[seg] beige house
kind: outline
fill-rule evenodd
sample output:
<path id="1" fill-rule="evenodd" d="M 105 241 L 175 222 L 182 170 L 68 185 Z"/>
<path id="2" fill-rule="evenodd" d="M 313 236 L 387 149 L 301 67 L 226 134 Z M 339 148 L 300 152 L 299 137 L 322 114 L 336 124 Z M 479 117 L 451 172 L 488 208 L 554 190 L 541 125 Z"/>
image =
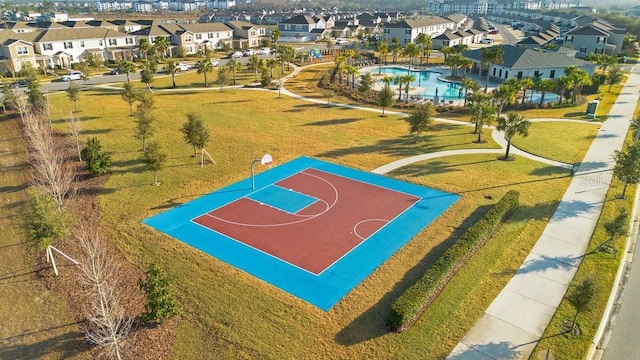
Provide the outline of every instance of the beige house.
<path id="1" fill-rule="evenodd" d="M 236 49 L 255 48 L 260 46 L 260 40 L 266 36 L 266 30 L 264 27 L 260 27 L 244 21 L 229 21 L 224 23 L 233 30 L 233 47 Z"/>
<path id="2" fill-rule="evenodd" d="M 1 54 L 0 65 L 13 74 L 19 71 L 28 64 L 35 68 L 37 67 L 36 59 L 34 50 L 33 43 L 22 40 L 10 39 L 3 42 L 0 46 Z"/>

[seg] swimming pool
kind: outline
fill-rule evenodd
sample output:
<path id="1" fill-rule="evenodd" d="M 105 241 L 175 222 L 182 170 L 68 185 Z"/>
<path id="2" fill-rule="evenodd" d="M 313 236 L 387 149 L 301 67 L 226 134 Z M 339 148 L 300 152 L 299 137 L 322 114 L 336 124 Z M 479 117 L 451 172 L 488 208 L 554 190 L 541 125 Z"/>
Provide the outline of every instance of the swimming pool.
<path id="1" fill-rule="evenodd" d="M 432 98 L 437 95 L 442 99 L 449 100 L 459 99 L 464 95 L 462 87 L 456 83 L 451 83 L 438 80 L 438 77 L 442 76 L 442 73 L 431 71 L 421 71 L 411 70 L 409 73 L 415 77 L 415 81 L 411 82 L 409 86 L 413 88 L 411 94 L 423 97 Z M 383 67 L 381 70 L 381 74 L 389 75 L 393 77 L 407 74 L 408 70 L 404 68 L 394 67 Z M 378 68 L 374 72 L 372 69 L 372 74 L 378 74 Z M 395 90 L 397 91 L 397 85 Z"/>

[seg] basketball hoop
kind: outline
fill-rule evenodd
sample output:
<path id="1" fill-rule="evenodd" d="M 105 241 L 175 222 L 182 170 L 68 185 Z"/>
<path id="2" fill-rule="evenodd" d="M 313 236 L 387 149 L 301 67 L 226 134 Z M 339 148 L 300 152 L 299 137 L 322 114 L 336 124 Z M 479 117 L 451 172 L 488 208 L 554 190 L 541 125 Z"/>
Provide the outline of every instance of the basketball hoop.
<path id="1" fill-rule="evenodd" d="M 272 156 L 269 154 L 265 154 L 261 157 L 263 158 L 253 160 L 250 167 L 251 171 L 252 190 L 253 189 L 255 189 L 254 170 L 253 168 L 254 164 L 259 163 L 264 166 L 269 166 L 267 167 L 271 168 L 272 162 Z"/>

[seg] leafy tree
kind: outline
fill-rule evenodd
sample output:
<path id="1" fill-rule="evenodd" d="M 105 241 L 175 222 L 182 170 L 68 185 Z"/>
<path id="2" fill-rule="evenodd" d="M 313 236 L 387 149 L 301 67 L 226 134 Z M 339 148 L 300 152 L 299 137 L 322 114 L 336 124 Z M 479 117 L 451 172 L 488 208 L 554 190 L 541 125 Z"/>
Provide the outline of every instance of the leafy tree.
<path id="1" fill-rule="evenodd" d="M 255 80 L 256 81 L 258 81 L 258 73 L 262 66 L 261 65 L 261 61 L 258 57 L 257 55 L 251 55 L 247 63 L 247 66 L 249 70 L 254 72 Z"/>
<path id="2" fill-rule="evenodd" d="M 130 115 L 133 116 L 133 104 L 138 100 L 138 96 L 136 91 L 135 91 L 133 86 L 130 82 L 126 82 L 123 87 L 123 91 L 121 94 L 122 99 L 126 102 L 127 102 L 130 108 Z"/>
<path id="3" fill-rule="evenodd" d="M 520 89 L 523 93 L 521 102 L 523 105 L 526 99 L 527 91 L 527 90 L 531 88 L 535 85 L 533 79 L 529 78 L 522 78 L 524 79 L 520 79 L 519 84 Z"/>
<path id="4" fill-rule="evenodd" d="M 191 113 L 187 115 L 187 121 L 181 129 L 182 134 L 183 132 L 185 142 L 193 147 L 194 156 L 198 155 L 197 154 L 197 149 L 203 149 L 210 138 L 210 134 L 208 130 L 205 126 L 201 118 L 195 114 Z"/>
<path id="5" fill-rule="evenodd" d="M 572 103 L 576 103 L 577 96 L 581 91 L 582 86 L 587 86 L 592 84 L 592 79 L 586 71 L 575 66 L 571 66 L 564 69 L 565 74 L 570 80 L 573 86 L 572 89 Z"/>
<path id="6" fill-rule="evenodd" d="M 148 40 L 149 39 L 144 38 L 140 38 L 142 39 L 139 39 L 139 50 L 141 55 L 146 59 L 148 55 L 148 53 L 151 47 L 151 45 Z"/>
<path id="7" fill-rule="evenodd" d="M 162 152 L 161 153 L 161 148 L 158 142 L 154 141 L 149 143 L 143 155 L 143 162 L 146 166 L 147 170 L 154 172 L 154 181 L 153 185 L 159 185 L 157 173 L 163 169 L 167 159 L 167 154 Z"/>
<path id="8" fill-rule="evenodd" d="M 47 100 L 42 92 L 41 93 L 39 82 L 34 72 L 31 72 L 27 78 L 28 98 L 28 103 L 34 113 L 48 113 L 48 107 Z"/>
<path id="9" fill-rule="evenodd" d="M 271 38 L 275 45 L 277 45 L 279 39 L 281 35 L 280 30 L 278 29 L 274 29 L 271 34 Z"/>
<path id="10" fill-rule="evenodd" d="M 556 86 L 556 82 L 552 79 L 542 79 L 534 85 L 534 89 L 540 92 L 541 96 L 540 100 L 539 107 L 542 107 L 544 103 L 545 96 L 547 92 L 553 91 Z"/>
<path id="11" fill-rule="evenodd" d="M 478 136 L 476 143 L 481 143 L 482 141 L 483 125 L 490 125 L 495 118 L 496 114 L 496 109 L 490 101 L 490 95 L 482 93 L 478 93 L 474 95 L 475 99 L 474 100 L 470 110 L 471 112 L 472 121 L 475 123 Z"/>
<path id="12" fill-rule="evenodd" d="M 511 112 L 507 114 L 507 117 L 498 117 L 498 124 L 496 128 L 500 131 L 504 131 L 505 135 L 504 135 L 507 141 L 507 145 L 505 154 L 504 159 L 507 160 L 509 159 L 509 153 L 512 140 L 515 135 L 520 135 L 524 137 L 528 137 L 528 132 L 530 125 L 530 121 L 526 120 L 523 116 L 515 112 Z"/>
<path id="13" fill-rule="evenodd" d="M 615 85 L 621 82 L 623 78 L 623 76 L 622 69 L 618 66 L 613 66 L 610 70 L 608 75 L 607 76 L 607 81 L 609 85 L 608 92 L 610 92 L 613 85 Z"/>
<path id="14" fill-rule="evenodd" d="M 271 82 L 271 77 L 269 73 L 269 71 L 266 67 L 262 67 L 261 70 L 261 82 L 260 82 L 263 87 L 268 87 Z"/>
<path id="15" fill-rule="evenodd" d="M 172 78 L 172 87 L 176 89 L 176 86 L 175 75 L 178 69 L 176 60 L 168 60 L 165 65 L 165 69 L 166 73 L 170 74 Z M 145 39 L 140 39 L 143 40 Z"/>
<path id="16" fill-rule="evenodd" d="M 609 236 L 609 238 L 606 243 L 613 250 L 615 258 L 617 258 L 617 254 L 615 246 L 615 239 L 628 234 L 628 215 L 625 208 L 621 208 L 617 216 L 612 220 L 605 222 L 604 226 L 605 230 Z"/>
<path id="17" fill-rule="evenodd" d="M 153 116 L 151 113 L 151 108 L 141 103 L 134 114 L 136 118 L 135 121 L 136 125 L 134 129 L 134 137 L 142 142 L 142 151 L 146 152 L 147 149 L 146 144 L 146 140 L 152 136 L 154 132 L 153 121 Z"/>
<path id="18" fill-rule="evenodd" d="M 154 39 L 154 45 L 153 45 L 156 49 L 157 51 L 163 59 L 166 57 L 166 53 L 169 49 L 171 45 L 169 41 L 166 37 L 162 36 L 156 36 Z"/>
<path id="19" fill-rule="evenodd" d="M 394 93 L 389 86 L 385 86 L 379 93 L 378 98 L 378 105 L 382 107 L 382 117 L 385 117 L 385 108 L 390 106 L 393 105 L 394 101 Z"/>
<path id="20" fill-rule="evenodd" d="M 406 120 L 409 124 L 409 129 L 410 133 L 415 134 L 415 142 L 418 142 L 420 137 L 421 133 L 430 129 L 434 119 L 435 115 L 435 109 L 432 103 L 425 103 L 416 106 L 411 113 L 409 117 L 406 118 Z"/>
<path id="21" fill-rule="evenodd" d="M 2 103 L 3 109 L 5 112 L 7 107 L 14 109 L 18 109 L 18 97 L 15 91 L 8 86 L 6 86 L 2 88 Z"/>
<path id="22" fill-rule="evenodd" d="M 77 101 L 79 100 L 80 94 L 80 86 L 75 83 L 71 82 L 66 90 L 68 98 L 74 103 L 74 112 L 77 112 Z"/>
<path id="23" fill-rule="evenodd" d="M 99 141 L 96 137 L 93 137 L 89 139 L 88 138 L 86 146 L 81 152 L 81 156 L 84 160 L 86 164 L 86 169 L 91 173 L 95 175 L 102 175 L 106 173 L 111 164 L 111 154 L 102 150 L 102 146 Z"/>
<path id="24" fill-rule="evenodd" d="M 28 238 L 32 243 L 41 249 L 45 249 L 52 245 L 57 241 L 66 238 L 70 233 L 69 224 L 70 226 L 70 218 L 68 213 L 58 207 L 51 196 L 35 191 L 29 191 L 26 203 L 25 222 L 25 226 Z"/>
<path id="25" fill-rule="evenodd" d="M 162 322 L 180 313 L 178 303 L 171 289 L 171 281 L 164 270 L 154 263 L 150 265 L 145 273 L 146 277 L 146 281 L 138 280 L 138 287 L 144 292 L 147 302 L 145 308 L 145 312 L 142 316 L 143 322 L 154 321 Z"/>
<path id="26" fill-rule="evenodd" d="M 216 82 L 220 85 L 220 92 L 222 92 L 226 83 L 228 83 L 229 79 L 229 73 L 227 68 L 225 67 L 220 67 L 222 68 L 218 69 L 217 78 Z"/>
<path id="27" fill-rule="evenodd" d="M 391 44 L 389 47 L 389 50 L 392 54 L 394 64 L 397 63 L 397 59 L 398 55 L 402 48 L 402 47 L 398 38 L 393 36 Z"/>
<path id="28" fill-rule="evenodd" d="M 413 59 L 416 57 L 420 56 L 421 52 L 419 47 L 416 44 L 412 43 L 407 43 L 405 47 L 402 52 L 403 56 L 408 56 L 409 58 L 409 64 L 408 71 L 410 72 L 411 67 L 413 63 Z"/>
<path id="29" fill-rule="evenodd" d="M 270 70 L 270 77 L 273 77 L 273 70 L 274 68 L 277 64 L 277 60 L 275 59 L 267 59 L 266 63 L 266 67 Z"/>
<path id="30" fill-rule="evenodd" d="M 420 61 L 420 65 L 422 67 L 423 59 L 426 55 L 427 60 L 426 64 L 429 65 L 429 57 L 432 50 L 432 38 L 427 33 L 421 32 L 416 38 L 416 44 L 420 46 L 421 52 Z"/>
<path id="31" fill-rule="evenodd" d="M 386 65 L 387 59 L 387 55 L 389 52 L 388 43 L 385 41 L 379 41 L 376 45 L 376 49 L 375 49 L 380 55 L 378 74 L 381 74 L 381 67 L 383 63 L 383 61 Z"/>
<path id="32" fill-rule="evenodd" d="M 626 146 L 623 150 L 614 152 L 613 158 L 615 162 L 613 173 L 618 179 L 624 183 L 623 191 L 620 197 L 624 198 L 626 194 L 627 184 L 637 184 L 640 180 L 640 144 L 634 143 L 634 144 Z"/>
<path id="33" fill-rule="evenodd" d="M 128 84 L 130 80 L 129 74 L 136 71 L 136 66 L 133 62 L 129 60 L 124 59 L 119 63 L 119 67 L 121 71 L 126 73 Z"/>
<path id="34" fill-rule="evenodd" d="M 634 143 L 638 143 L 638 141 L 640 137 L 640 116 L 632 120 L 630 124 L 630 128 L 634 131 Z"/>
<path id="35" fill-rule="evenodd" d="M 503 53 L 504 55 L 503 49 L 499 46 L 494 45 L 494 46 L 483 48 L 481 50 L 481 55 L 482 67 L 486 69 L 487 73 L 486 74 L 485 87 L 484 91 L 487 92 L 490 74 L 491 64 L 503 64 Z"/>
<path id="36" fill-rule="evenodd" d="M 466 77 L 461 80 L 461 85 L 464 89 L 464 107 L 466 107 L 469 93 L 469 90 L 476 92 L 480 89 L 480 85 L 474 80 Z"/>
<path id="37" fill-rule="evenodd" d="M 145 67 L 141 72 L 141 82 L 145 84 L 149 89 L 151 88 L 151 84 L 154 80 L 154 71 L 152 67 L 151 62 L 148 62 L 145 66 Z"/>
<path id="38" fill-rule="evenodd" d="M 373 85 L 373 79 L 371 74 L 367 72 L 360 77 L 359 88 L 358 86 L 358 91 L 362 93 L 365 93 L 371 90 Z"/>
<path id="39" fill-rule="evenodd" d="M 596 291 L 596 285 L 594 281 L 590 278 L 586 278 L 581 282 L 571 289 L 567 297 L 568 302 L 575 308 L 576 312 L 572 322 L 571 329 L 575 327 L 579 313 L 583 312 L 587 310 L 595 295 Z"/>

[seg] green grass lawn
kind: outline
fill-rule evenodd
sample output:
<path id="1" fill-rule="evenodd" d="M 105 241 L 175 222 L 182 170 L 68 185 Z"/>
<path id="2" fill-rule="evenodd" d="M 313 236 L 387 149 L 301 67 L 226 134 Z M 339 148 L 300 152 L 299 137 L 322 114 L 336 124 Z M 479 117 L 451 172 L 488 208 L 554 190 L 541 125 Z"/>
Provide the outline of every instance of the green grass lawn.
<path id="1" fill-rule="evenodd" d="M 528 137 L 515 136 L 513 140 L 512 144 L 520 149 L 545 158 L 571 164 L 581 161 L 586 153 L 599 128 L 599 123 L 588 124 L 577 122 L 535 122 L 531 124 Z"/>
<path id="2" fill-rule="evenodd" d="M 486 131 L 487 144 L 477 145 L 470 127 L 440 124 L 419 143 L 414 143 L 406 122 L 398 117 L 381 117 L 376 113 L 307 103 L 287 98 L 277 99 L 277 92 L 232 90 L 223 92 L 155 93 L 156 138 L 169 154 L 167 166 L 160 174 L 161 187 L 150 186 L 154 177 L 143 169 L 139 142 L 131 136 L 134 123 L 123 100 L 116 94 L 84 92 L 79 102 L 84 138 L 97 135 L 106 150 L 113 151 L 113 165 L 110 177 L 98 194 L 102 225 L 130 260 L 144 269 L 149 262 L 157 261 L 173 277 L 184 314 L 173 349 L 172 358 L 280 358 L 284 355 L 293 358 L 393 358 L 438 359 L 444 357 L 473 324 L 518 267 L 541 232 L 570 180 L 567 171 L 520 158 L 513 162 L 497 161 L 497 154 L 448 157 L 411 165 L 394 172 L 391 176 L 459 194 L 463 197 L 432 224 L 393 256 L 328 312 L 324 312 L 250 276 L 141 224 L 142 219 L 249 176 L 249 164 L 257 156 L 269 151 L 277 164 L 304 155 L 311 156 L 365 170 L 369 170 L 403 157 L 429 152 L 459 148 L 496 147 Z M 392 301 L 417 278 L 469 225 L 486 211 L 486 207 L 512 188 L 522 192 L 522 207 L 454 279 L 413 329 L 402 334 L 390 334 L 385 328 L 386 316 Z M 211 131 L 212 140 L 207 149 L 218 163 L 200 168 L 191 156 L 191 148 L 183 143 L 179 130 L 189 112 L 200 114 Z M 52 116 L 59 129 L 64 129 L 62 121 L 74 107 L 63 94 L 51 96 Z"/>

